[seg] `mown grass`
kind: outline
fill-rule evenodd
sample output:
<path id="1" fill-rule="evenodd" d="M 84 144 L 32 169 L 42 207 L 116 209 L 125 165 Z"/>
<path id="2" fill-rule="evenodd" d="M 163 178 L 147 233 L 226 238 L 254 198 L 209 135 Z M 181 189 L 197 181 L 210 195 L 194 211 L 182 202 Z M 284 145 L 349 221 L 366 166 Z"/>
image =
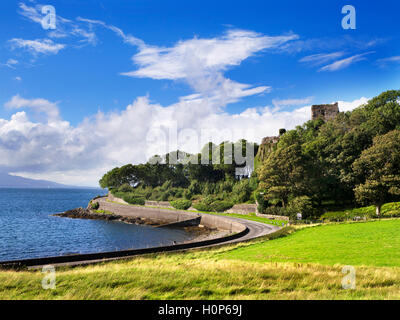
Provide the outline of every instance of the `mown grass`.
<path id="1" fill-rule="evenodd" d="M 386 220 L 384 221 L 326 225 L 301 229 L 285 237 L 271 236 L 245 243 L 205 250 L 144 256 L 133 259 L 83 267 L 57 269 L 56 290 L 42 290 L 41 283 L 44 275 L 39 271 L 0 271 L 0 299 L 400 299 L 400 238 L 398 234 L 400 220 Z M 341 282 L 344 275 L 341 271 L 343 265 L 353 265 L 356 269 L 356 290 L 346 290 L 342 288 Z M 280 231 L 280 236 L 294 230 L 290 227 Z"/>
<path id="2" fill-rule="evenodd" d="M 261 262 L 285 262 L 318 263 L 328 265 L 340 264 L 345 265 L 390 266 L 400 266 L 400 219 L 395 219 L 387 220 L 351 223 L 330 224 L 304 228 L 293 233 L 286 237 L 277 239 L 273 241 L 263 241 L 250 245 L 246 245 L 223 254 L 220 258 L 236 259 Z"/>

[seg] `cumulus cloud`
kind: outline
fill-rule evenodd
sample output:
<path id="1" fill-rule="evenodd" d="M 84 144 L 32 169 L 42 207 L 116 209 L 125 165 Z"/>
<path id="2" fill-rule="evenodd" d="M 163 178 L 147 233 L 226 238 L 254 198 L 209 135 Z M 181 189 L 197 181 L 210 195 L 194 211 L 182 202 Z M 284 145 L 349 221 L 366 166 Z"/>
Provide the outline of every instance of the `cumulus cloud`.
<path id="1" fill-rule="evenodd" d="M 342 101 L 338 101 L 340 111 L 345 112 L 354 110 L 354 109 L 367 103 L 369 99 L 362 97 L 362 98 L 355 100 L 351 102 Z"/>
<path id="2" fill-rule="evenodd" d="M 0 119 L 0 169 L 33 178 L 42 178 L 54 180 L 62 183 L 82 185 L 95 185 L 105 171 L 124 164 L 144 162 L 153 154 L 162 154 L 179 148 L 188 152 L 198 152 L 204 143 L 209 140 L 219 143 L 226 140 L 235 141 L 242 138 L 258 142 L 265 136 L 277 135 L 279 128 L 291 129 L 310 119 L 310 106 L 303 106 L 290 111 L 279 111 L 269 107 L 249 108 L 239 114 L 228 114 L 215 108 L 216 101 L 200 98 L 193 95 L 181 99 L 177 103 L 167 106 L 151 103 L 147 97 L 140 97 L 122 111 L 106 113 L 100 112 L 86 119 L 78 125 L 74 126 L 60 118 L 56 110 L 58 104 L 44 99 L 26 99 L 19 96 L 13 97 L 6 105 L 10 108 L 17 108 L 22 110 L 13 114 L 9 120 Z M 46 113 L 48 121 L 42 122 L 33 121 L 24 110 L 34 108 Z M 366 97 L 352 102 L 339 102 L 340 109 L 344 111 L 350 110 L 366 102 Z"/>
<path id="3" fill-rule="evenodd" d="M 59 111 L 57 103 L 53 103 L 45 99 L 25 99 L 18 95 L 16 95 L 9 101 L 5 103 L 5 107 L 8 108 L 15 109 L 30 108 L 37 112 L 42 112 L 46 114 L 49 121 L 55 120 L 59 118 Z"/>

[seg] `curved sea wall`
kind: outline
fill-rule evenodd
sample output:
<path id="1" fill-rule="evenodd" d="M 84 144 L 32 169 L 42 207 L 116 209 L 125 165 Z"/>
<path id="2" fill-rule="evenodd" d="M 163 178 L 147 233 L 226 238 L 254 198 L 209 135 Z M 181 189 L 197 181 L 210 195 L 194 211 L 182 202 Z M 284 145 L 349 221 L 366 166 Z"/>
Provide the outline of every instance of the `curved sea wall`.
<path id="1" fill-rule="evenodd" d="M 70 265 L 94 263 L 117 259 L 132 257 L 143 254 L 183 250 L 239 241 L 242 238 L 246 238 L 250 231 L 246 224 L 225 217 L 174 210 L 143 207 L 128 205 L 116 202 L 114 198 L 112 203 L 107 197 L 101 197 L 96 199 L 100 206 L 98 210 L 104 210 L 127 219 L 143 219 L 147 221 L 154 221 L 158 223 L 160 227 L 193 226 L 202 226 L 212 229 L 217 229 L 226 231 L 223 236 L 212 238 L 208 238 L 198 241 L 183 243 L 167 246 L 148 248 L 95 253 L 39 258 L 6 261 L 0 262 L 0 267 L 10 268 L 36 267 L 50 264 L 59 265 Z M 272 226 L 268 227 L 273 230 Z"/>
<path id="2" fill-rule="evenodd" d="M 150 207 L 137 206 L 125 204 L 122 199 L 113 196 L 111 197 L 103 197 L 96 200 L 100 205 L 99 209 L 111 212 L 118 215 L 123 216 L 148 219 L 160 224 L 161 227 L 171 226 L 189 226 L 200 225 L 212 229 L 217 229 L 230 231 L 232 233 L 242 232 L 246 227 L 242 224 L 231 220 L 222 216 L 204 214 L 179 210 L 166 209 L 162 209 Z"/>

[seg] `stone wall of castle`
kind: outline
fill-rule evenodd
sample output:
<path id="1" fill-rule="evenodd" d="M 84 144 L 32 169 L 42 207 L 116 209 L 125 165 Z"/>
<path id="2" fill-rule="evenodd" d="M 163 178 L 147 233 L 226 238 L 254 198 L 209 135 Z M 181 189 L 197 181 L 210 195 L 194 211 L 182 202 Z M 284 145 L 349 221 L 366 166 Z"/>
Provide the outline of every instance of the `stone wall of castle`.
<path id="1" fill-rule="evenodd" d="M 312 120 L 317 120 L 315 119 L 321 118 L 325 121 L 331 120 L 335 118 L 339 112 L 339 109 L 337 101 L 335 104 L 314 105 L 313 105 L 311 109 L 312 115 Z"/>

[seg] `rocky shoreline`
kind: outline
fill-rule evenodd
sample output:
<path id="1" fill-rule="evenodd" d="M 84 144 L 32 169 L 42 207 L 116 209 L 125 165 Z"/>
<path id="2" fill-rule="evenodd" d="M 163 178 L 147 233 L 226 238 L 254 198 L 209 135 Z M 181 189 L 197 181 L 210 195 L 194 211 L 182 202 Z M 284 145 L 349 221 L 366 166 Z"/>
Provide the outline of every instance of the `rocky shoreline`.
<path id="1" fill-rule="evenodd" d="M 76 219 L 87 219 L 98 220 L 115 221 L 119 221 L 131 224 L 140 225 L 146 225 L 156 227 L 163 225 L 145 218 L 128 217 L 119 215 L 101 210 L 95 211 L 88 208 L 87 209 L 81 208 L 77 208 L 75 209 L 69 210 L 62 213 L 54 214 L 53 216 L 63 217 L 67 218 Z M 212 239 L 218 237 L 227 235 L 227 232 L 221 231 L 217 229 L 213 229 L 202 226 L 191 226 L 187 227 L 183 227 L 183 229 L 190 233 L 195 237 L 187 242 L 192 242 L 201 240 Z"/>

